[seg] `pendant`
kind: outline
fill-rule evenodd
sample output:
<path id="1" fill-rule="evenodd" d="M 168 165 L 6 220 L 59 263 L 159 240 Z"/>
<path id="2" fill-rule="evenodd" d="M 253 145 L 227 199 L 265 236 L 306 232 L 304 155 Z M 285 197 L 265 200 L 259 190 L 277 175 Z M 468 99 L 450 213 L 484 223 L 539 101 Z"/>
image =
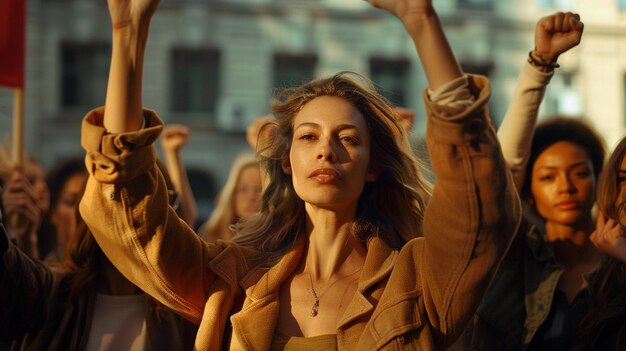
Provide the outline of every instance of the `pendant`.
<path id="1" fill-rule="evenodd" d="M 312 317 L 316 317 L 318 314 L 319 304 L 319 300 L 316 298 L 314 303 L 311 309 L 311 311 L 310 313 Z"/>

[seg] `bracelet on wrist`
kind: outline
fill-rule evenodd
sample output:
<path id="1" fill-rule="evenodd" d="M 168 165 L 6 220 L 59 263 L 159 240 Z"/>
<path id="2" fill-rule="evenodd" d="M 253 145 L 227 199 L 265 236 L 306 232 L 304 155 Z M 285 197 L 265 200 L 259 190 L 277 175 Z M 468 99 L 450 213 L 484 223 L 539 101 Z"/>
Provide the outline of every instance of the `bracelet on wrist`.
<path id="1" fill-rule="evenodd" d="M 561 66 L 556 62 L 545 62 L 541 56 L 537 60 L 532 54 L 534 50 L 530 50 L 528 56 L 528 62 L 533 65 L 544 68 L 551 69 L 559 68 Z"/>

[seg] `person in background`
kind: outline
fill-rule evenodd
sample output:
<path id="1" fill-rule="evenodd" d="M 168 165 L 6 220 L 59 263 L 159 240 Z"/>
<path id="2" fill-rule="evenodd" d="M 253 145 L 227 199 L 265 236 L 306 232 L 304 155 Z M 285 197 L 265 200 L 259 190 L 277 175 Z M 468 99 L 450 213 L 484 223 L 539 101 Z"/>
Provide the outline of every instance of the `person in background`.
<path id="1" fill-rule="evenodd" d="M 4 165 L 0 168 L 1 202 L 1 206 L 4 213 L 4 221 L 9 237 L 19 245 L 30 248 L 27 254 L 37 259 L 41 252 L 45 253 L 53 245 L 48 244 L 47 238 L 42 238 L 42 221 L 48 213 L 50 208 L 50 193 L 46 182 L 44 169 L 36 159 L 30 156 L 26 156 L 24 164 L 10 166 L 6 159 L 0 163 Z M 50 241 L 55 240 L 51 236 Z"/>
<path id="2" fill-rule="evenodd" d="M 476 342 L 480 350 L 526 349 L 533 350 L 570 350 L 576 337 L 580 319 L 587 309 L 587 283 L 584 277 L 595 271 L 600 263 L 600 255 L 590 241 L 590 236 L 594 229 L 593 207 L 595 203 L 596 179 L 600 174 L 604 158 L 604 147 L 601 139 L 594 130 L 579 120 L 570 118 L 554 118 L 546 120 L 537 126 L 531 146 L 531 154 L 521 196 L 528 206 L 523 229 L 513 243 L 478 311 L 478 324 L 476 328 Z M 541 222 L 539 226 L 531 223 L 537 220 Z"/>
<path id="3" fill-rule="evenodd" d="M 4 227 L 0 226 L 0 313 L 0 341 L 10 345 L 10 350 L 57 351 L 92 350 L 110 351 L 119 350 L 192 350 L 197 327 L 158 303 L 126 279 L 109 261 L 82 220 L 75 207 L 68 204 L 66 210 L 75 212 L 72 216 L 67 213 L 55 215 L 66 218 L 56 218 L 57 228 L 72 226 L 74 234 L 68 237 L 67 253 L 61 263 L 51 266 L 30 257 L 8 239 Z M 60 196 L 74 199 L 74 195 L 61 191 Z M 84 183 L 84 167 L 79 179 Z M 68 189 L 69 179 L 63 188 Z"/>
<path id="4" fill-rule="evenodd" d="M 179 204 L 182 218 L 193 228 L 196 224 L 197 216 L 197 206 L 195 200 L 189 181 L 184 163 L 181 154 L 181 150 L 189 142 L 189 128 L 181 124 L 171 124 L 164 127 L 163 132 L 160 139 L 166 166 L 172 182 L 174 186 L 175 195 Z"/>
<path id="5" fill-rule="evenodd" d="M 223 188 L 218 195 L 215 208 L 207 222 L 200 227 L 199 233 L 206 241 L 213 242 L 219 239 L 224 240 L 230 240 L 235 235 L 233 225 L 240 220 L 244 220 L 256 212 L 260 211 L 262 191 L 261 171 L 260 166 L 254 155 L 250 154 L 241 154 L 235 159 L 229 173 L 227 181 Z"/>
<path id="6" fill-rule="evenodd" d="M 626 213 L 626 137 L 617 144 L 604 169 L 603 173 L 599 181 L 597 201 L 599 211 L 596 228 L 590 239 L 598 249 L 606 255 L 599 270 L 589 278 L 590 286 L 590 307 L 581 325 L 577 338 L 578 342 L 575 350 L 606 351 L 617 351 L 626 350 L 626 300 L 624 296 L 626 289 L 626 239 L 625 235 Z"/>
<path id="7" fill-rule="evenodd" d="M 272 139 L 275 138 L 278 131 L 278 122 L 272 114 L 268 114 L 256 118 L 253 122 L 248 125 L 246 129 L 246 140 L 248 144 L 255 153 L 262 155 L 263 151 L 266 151 L 271 144 Z"/>
<path id="8" fill-rule="evenodd" d="M 51 169 L 46 178 L 46 182 L 50 191 L 50 199 L 51 205 L 49 213 L 44 217 L 39 236 L 41 259 L 49 263 L 61 263 L 64 259 L 67 246 L 76 232 L 75 226 L 76 222 L 75 213 L 83 188 L 87 175 L 84 165 L 84 159 L 81 157 L 71 157 L 60 161 Z M 46 246 L 46 244 L 52 237 L 52 242 Z M 53 249 L 46 249 L 49 245 Z"/>
<path id="9" fill-rule="evenodd" d="M 518 189 L 526 205 L 525 222 L 505 258 L 477 313 L 477 323 L 464 337 L 465 349 L 494 350 L 570 350 L 573 344 L 581 316 L 586 310 L 587 285 L 584 276 L 598 268 L 599 256 L 589 238 L 594 226 L 592 211 L 595 201 L 596 180 L 600 173 L 604 159 L 604 148 L 602 140 L 595 131 L 579 119 L 558 117 L 546 120 L 535 128 L 538 109 L 547 84 L 552 76 L 559 55 L 579 44 L 584 27 L 575 13 L 557 13 L 538 20 L 535 33 L 535 49 L 529 53 L 528 64 L 524 67 L 512 102 L 498 134 L 506 160 L 513 171 Z M 540 226 L 532 225 L 537 217 Z"/>

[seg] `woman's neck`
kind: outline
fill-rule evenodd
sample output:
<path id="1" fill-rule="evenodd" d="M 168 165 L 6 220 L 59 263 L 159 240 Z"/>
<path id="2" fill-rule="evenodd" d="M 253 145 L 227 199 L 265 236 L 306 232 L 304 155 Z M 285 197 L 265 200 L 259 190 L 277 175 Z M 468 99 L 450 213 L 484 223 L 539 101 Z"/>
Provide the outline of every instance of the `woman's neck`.
<path id="1" fill-rule="evenodd" d="M 366 252 L 366 248 L 355 236 L 352 229 L 355 218 L 354 212 L 332 211 L 307 206 L 307 223 L 306 227 L 308 238 L 308 245 L 304 263 L 315 281 L 327 281 L 338 275 L 353 271 L 364 263 Z"/>

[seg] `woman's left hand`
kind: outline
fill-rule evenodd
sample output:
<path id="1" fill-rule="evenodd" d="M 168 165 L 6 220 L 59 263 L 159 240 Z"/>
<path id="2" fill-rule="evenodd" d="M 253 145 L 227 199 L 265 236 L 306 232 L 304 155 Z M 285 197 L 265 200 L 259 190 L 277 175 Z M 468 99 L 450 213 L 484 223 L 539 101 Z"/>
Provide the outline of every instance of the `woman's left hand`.
<path id="1" fill-rule="evenodd" d="M 108 0 L 108 6 L 113 28 L 115 29 L 124 28 L 130 26 L 136 26 L 149 23 L 152 16 L 156 10 L 160 0 Z"/>
<path id="2" fill-rule="evenodd" d="M 610 218 L 607 219 L 602 213 L 599 213 L 595 230 L 590 237 L 590 239 L 595 246 L 601 251 L 623 262 L 626 262 L 626 238 L 622 227 L 620 223 Z"/>
<path id="3" fill-rule="evenodd" d="M 584 27 L 580 19 L 579 15 L 570 12 L 564 13 L 560 12 L 558 13 L 544 17 L 537 22 L 535 33 L 535 53 L 547 62 L 555 62 L 561 54 L 576 46 L 580 43 Z"/>
<path id="4" fill-rule="evenodd" d="M 369 0 L 367 1 L 375 7 L 386 11 L 393 14 L 402 20 L 406 24 L 404 25 L 418 23 L 420 17 L 434 14 L 434 8 L 433 10 L 432 0 Z"/>

